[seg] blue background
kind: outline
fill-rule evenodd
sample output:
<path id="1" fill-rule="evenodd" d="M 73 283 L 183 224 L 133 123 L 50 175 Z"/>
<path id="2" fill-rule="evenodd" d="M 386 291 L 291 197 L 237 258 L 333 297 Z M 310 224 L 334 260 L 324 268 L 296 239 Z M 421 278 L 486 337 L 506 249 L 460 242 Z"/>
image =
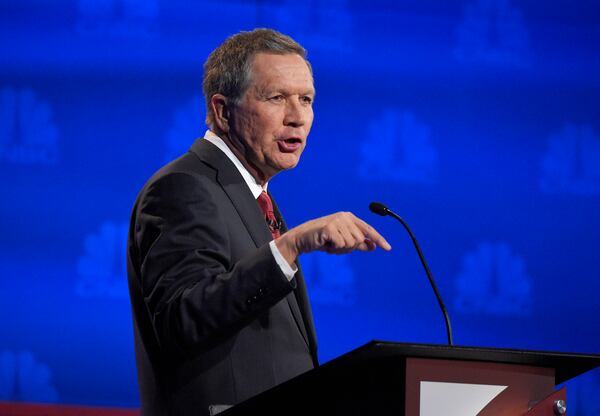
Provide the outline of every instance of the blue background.
<path id="1" fill-rule="evenodd" d="M 276 177 L 270 185 L 290 226 L 338 210 L 349 210 L 368 220 L 390 240 L 394 251 L 342 256 L 311 254 L 302 258 L 314 310 L 322 361 L 327 361 L 374 338 L 408 342 L 445 343 L 444 323 L 410 241 L 398 223 L 368 213 L 368 202 L 379 199 L 400 213 L 414 228 L 451 314 L 456 344 L 467 345 L 600 353 L 600 255 L 600 3 L 593 1 L 470 0 L 452 1 L 332 0 L 180 1 L 144 0 L 0 1 L 0 315 L 0 399 L 131 407 L 139 405 L 124 258 L 127 224 L 135 195 L 153 171 L 185 151 L 205 129 L 201 91 L 202 65 L 209 52 L 230 34 L 256 27 L 273 27 L 293 36 L 308 49 L 318 91 L 315 124 L 299 167 Z M 597 369 L 569 385 L 570 415 L 600 415 L 600 373 Z M 307 198 L 319 198 L 319 204 L 306 204 Z"/>

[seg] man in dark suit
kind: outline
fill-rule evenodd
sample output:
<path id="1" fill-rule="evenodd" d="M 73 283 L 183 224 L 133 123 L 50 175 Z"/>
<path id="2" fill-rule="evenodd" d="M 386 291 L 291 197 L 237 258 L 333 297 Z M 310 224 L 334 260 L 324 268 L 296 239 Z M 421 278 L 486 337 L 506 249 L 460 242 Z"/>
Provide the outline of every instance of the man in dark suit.
<path id="1" fill-rule="evenodd" d="M 278 172 L 295 167 L 303 151 L 313 118 L 312 103 L 315 95 L 311 69 L 302 47 L 290 38 L 272 30 L 260 29 L 231 36 L 210 55 L 205 65 L 204 85 L 209 131 L 193 144 L 189 152 L 156 172 L 141 191 L 133 209 L 128 242 L 128 275 L 134 321 L 136 354 L 143 415 L 204 415 L 223 406 L 235 404 L 311 369 L 317 365 L 316 338 L 303 277 L 296 260 L 300 254 L 317 250 L 340 254 L 357 250 L 390 249 L 389 244 L 371 227 L 350 213 L 339 213 L 309 221 L 288 231 L 266 190 L 268 182 Z"/>

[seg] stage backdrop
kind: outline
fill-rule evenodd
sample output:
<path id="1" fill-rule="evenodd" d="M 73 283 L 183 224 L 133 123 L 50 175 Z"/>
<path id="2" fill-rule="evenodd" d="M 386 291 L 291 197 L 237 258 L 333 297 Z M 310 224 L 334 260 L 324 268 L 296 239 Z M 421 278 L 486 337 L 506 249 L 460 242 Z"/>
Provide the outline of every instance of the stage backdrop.
<path id="1" fill-rule="evenodd" d="M 201 89 L 202 65 L 208 53 L 230 34 L 258 27 L 273 27 L 293 36 L 308 49 L 317 89 L 315 124 L 299 167 L 274 178 L 270 186 L 290 226 L 340 210 L 349 210 L 369 221 L 391 241 L 393 252 L 339 256 L 312 254 L 302 258 L 318 331 L 321 361 L 325 362 L 372 339 L 425 343 L 445 343 L 443 320 L 407 234 L 395 221 L 370 214 L 367 206 L 373 199 L 388 204 L 413 226 L 448 306 L 457 344 L 467 345 L 600 353 L 600 3 L 594 1 L 466 0 L 445 1 L 343 0 L 212 0 L 195 2 L 156 0 L 1 0 L 0 9 L 0 314 L 0 400 L 134 407 L 139 405 L 124 255 L 129 214 L 137 192 L 154 170 L 182 153 L 205 131 Z M 570 386 L 569 402 L 571 415 L 600 415 L 600 372 L 595 371 Z M 307 197 L 321 203 L 307 205 Z"/>

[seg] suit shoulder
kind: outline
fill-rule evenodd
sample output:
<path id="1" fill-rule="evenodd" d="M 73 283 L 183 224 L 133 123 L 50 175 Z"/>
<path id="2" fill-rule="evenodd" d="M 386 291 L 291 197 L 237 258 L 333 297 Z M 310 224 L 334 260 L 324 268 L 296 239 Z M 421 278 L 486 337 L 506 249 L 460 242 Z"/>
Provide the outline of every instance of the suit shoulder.
<path id="1" fill-rule="evenodd" d="M 216 181 L 217 172 L 216 169 L 201 160 L 192 152 L 187 152 L 178 158 L 168 163 L 155 172 L 148 180 L 143 188 L 146 189 L 151 185 L 157 182 L 163 181 L 167 178 L 166 180 L 185 180 L 186 176 L 189 179 L 193 178 L 199 181 Z"/>
<path id="2" fill-rule="evenodd" d="M 192 152 L 188 152 L 165 165 L 155 172 L 148 181 L 149 183 L 157 180 L 164 176 L 175 174 L 180 174 L 198 177 L 216 178 L 216 169 L 201 160 Z"/>

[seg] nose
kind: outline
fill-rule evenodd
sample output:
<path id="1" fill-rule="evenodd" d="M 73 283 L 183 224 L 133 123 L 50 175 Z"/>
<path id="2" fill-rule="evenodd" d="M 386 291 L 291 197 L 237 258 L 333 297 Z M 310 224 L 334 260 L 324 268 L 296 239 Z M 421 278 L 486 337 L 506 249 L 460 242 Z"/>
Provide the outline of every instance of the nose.
<path id="1" fill-rule="evenodd" d="M 312 107 L 305 103 L 301 102 L 299 97 L 295 97 L 286 101 L 286 111 L 284 119 L 284 125 L 294 127 L 299 127 L 303 126 L 310 121 L 310 119 L 312 116 Z"/>

